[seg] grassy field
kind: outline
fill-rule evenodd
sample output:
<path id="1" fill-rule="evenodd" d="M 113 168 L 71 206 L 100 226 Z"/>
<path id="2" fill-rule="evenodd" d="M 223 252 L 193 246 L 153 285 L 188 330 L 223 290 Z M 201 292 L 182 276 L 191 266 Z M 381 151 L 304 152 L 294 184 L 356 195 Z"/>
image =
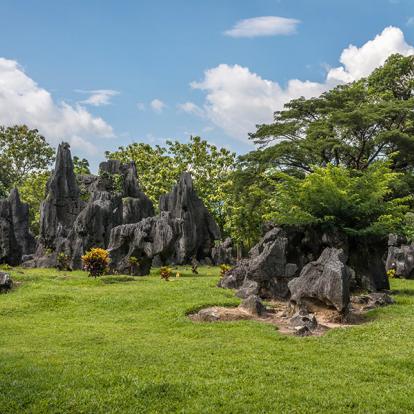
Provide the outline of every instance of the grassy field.
<path id="1" fill-rule="evenodd" d="M 95 281 L 82 272 L 64 273 L 53 270 L 15 270 L 11 272 L 14 279 L 22 283 L 12 293 L 0 296 L 0 413 L 288 413 L 403 413 L 414 412 L 414 281 L 393 280 L 393 287 L 401 292 L 394 296 L 398 304 L 369 313 L 369 322 L 359 326 L 331 331 L 322 337 L 299 338 L 280 335 L 272 326 L 250 321 L 203 324 L 192 323 L 186 316 L 187 312 L 209 305 L 237 305 L 238 301 L 231 291 L 215 288 L 219 273 L 217 268 L 201 268 L 200 275 L 193 278 L 189 269 L 183 269 L 182 278 L 168 282 L 162 281 L 156 274 L 141 278 L 106 277 Z"/>

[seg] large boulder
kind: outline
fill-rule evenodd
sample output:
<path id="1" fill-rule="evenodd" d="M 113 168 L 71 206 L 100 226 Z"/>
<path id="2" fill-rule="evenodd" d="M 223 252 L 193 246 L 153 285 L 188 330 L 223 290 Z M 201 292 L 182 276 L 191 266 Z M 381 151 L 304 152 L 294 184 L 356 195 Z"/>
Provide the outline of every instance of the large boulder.
<path id="1" fill-rule="evenodd" d="M 319 259 L 308 264 L 301 271 L 300 276 L 289 282 L 288 286 L 291 293 L 291 302 L 299 307 L 307 307 L 308 304 L 323 304 L 329 307 L 333 307 L 339 312 L 344 313 L 347 311 L 350 299 L 349 272 L 346 265 L 346 257 L 342 249 L 330 248 L 326 248 L 322 253 Z"/>
<path id="2" fill-rule="evenodd" d="M 220 239 L 220 231 L 212 216 L 194 190 L 191 175 L 188 173 L 183 173 L 179 180 L 170 193 L 161 196 L 160 201 L 160 211 L 169 212 L 172 218 L 181 219 L 181 226 L 179 238 L 175 247 L 174 253 L 169 261 L 176 264 L 190 263 L 193 257 L 200 261 L 211 256 L 211 252 L 215 241 Z"/>
<path id="3" fill-rule="evenodd" d="M 34 253 L 36 246 L 36 242 L 34 237 L 29 228 L 29 205 L 21 202 L 19 193 L 16 188 L 11 191 L 9 198 L 14 229 L 15 237 L 21 249 L 22 255 L 29 255 Z"/>
<path id="4" fill-rule="evenodd" d="M 0 293 L 6 293 L 10 290 L 11 290 L 13 286 L 13 282 L 9 274 L 4 272 L 0 272 Z"/>
<path id="5" fill-rule="evenodd" d="M 250 250 L 248 259 L 243 259 L 232 269 L 226 273 L 219 283 L 219 287 L 239 289 L 238 296 L 243 297 L 253 294 L 257 294 L 263 298 L 287 299 L 289 297 L 288 282 L 298 275 L 304 264 L 316 257 L 318 244 L 314 240 L 313 233 L 294 229 L 284 229 L 276 227 L 270 229 L 258 243 Z"/>
<path id="6" fill-rule="evenodd" d="M 131 258 L 137 259 L 138 263 L 135 267 L 135 275 L 147 275 L 150 271 L 153 259 L 158 258 L 161 262 L 165 262 L 173 254 L 175 245 L 180 234 L 179 229 L 182 223 L 180 219 L 172 218 L 169 212 L 162 212 L 159 216 L 145 218 L 138 223 L 121 225 L 112 229 L 108 249 L 110 253 L 111 265 L 112 269 L 120 273 L 130 272 L 131 266 Z"/>
<path id="7" fill-rule="evenodd" d="M 235 261 L 233 253 L 233 246 L 232 239 L 228 237 L 221 243 L 215 246 L 212 250 L 212 259 L 214 264 L 217 265 L 226 264 L 231 265 L 229 264 L 234 264 Z"/>
<path id="8" fill-rule="evenodd" d="M 414 278 L 414 244 L 408 244 L 405 238 L 400 237 L 396 235 L 391 234 L 389 237 L 388 246 L 389 244 L 388 251 L 386 262 L 386 270 L 395 270 L 395 277 L 401 277 L 410 279 Z"/>

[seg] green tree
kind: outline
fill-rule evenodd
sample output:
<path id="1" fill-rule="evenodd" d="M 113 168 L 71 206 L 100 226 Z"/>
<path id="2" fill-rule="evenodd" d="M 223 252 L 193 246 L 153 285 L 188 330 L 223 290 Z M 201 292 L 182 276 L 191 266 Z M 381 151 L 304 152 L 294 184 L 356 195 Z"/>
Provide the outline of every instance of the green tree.
<path id="1" fill-rule="evenodd" d="M 391 169 L 411 173 L 414 166 L 414 108 L 414 56 L 392 55 L 384 65 L 366 78 L 350 84 L 338 86 L 316 98 L 306 99 L 302 98 L 290 101 L 282 111 L 275 112 L 273 124 L 260 125 L 255 133 L 250 134 L 251 139 L 265 147 L 246 156 L 244 160 L 270 167 L 274 167 L 295 175 L 300 176 L 313 171 L 315 166 L 325 166 L 329 163 L 336 166 L 344 166 L 352 169 L 363 170 L 379 159 L 389 159 L 392 154 L 398 153 L 392 160 Z"/>
<path id="2" fill-rule="evenodd" d="M 399 174 L 391 171 L 389 162 L 378 161 L 373 163 L 363 171 L 353 170 L 340 166 L 334 166 L 329 164 L 325 167 L 316 167 L 313 172 L 300 179 L 282 172 L 277 172 L 267 178 L 275 186 L 270 201 L 270 212 L 265 217 L 279 224 L 294 225 L 313 225 L 334 227 L 341 229 L 351 235 L 364 235 L 368 234 L 385 235 L 391 232 L 402 232 L 405 221 L 405 214 L 408 210 L 411 197 L 390 197 L 392 190 L 392 183 L 399 179 Z"/>
<path id="3" fill-rule="evenodd" d="M 82 159 L 74 155 L 73 159 L 74 173 L 78 175 L 87 175 L 91 174 L 90 170 L 90 166 L 88 160 L 84 158 Z"/>
<path id="4" fill-rule="evenodd" d="M 29 212 L 30 216 L 30 226 L 32 231 L 35 235 L 39 235 L 40 217 L 40 206 L 46 195 L 46 185 L 51 173 L 45 170 L 45 172 L 41 172 L 29 174 L 23 182 L 18 188 L 20 195 L 22 201 L 28 203 L 30 208 Z"/>
<path id="5" fill-rule="evenodd" d="M 11 188 L 20 186 L 30 174 L 45 171 L 53 161 L 54 157 L 54 149 L 48 144 L 43 136 L 35 129 L 30 129 L 24 125 L 17 125 L 12 127 L 8 127 L 0 126 L 0 189 L 7 193 Z"/>

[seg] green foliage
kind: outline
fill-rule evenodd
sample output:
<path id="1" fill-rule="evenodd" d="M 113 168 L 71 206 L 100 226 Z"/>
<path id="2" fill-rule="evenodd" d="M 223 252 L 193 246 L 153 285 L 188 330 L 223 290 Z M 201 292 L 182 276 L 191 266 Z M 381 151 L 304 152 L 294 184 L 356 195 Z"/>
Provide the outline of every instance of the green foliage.
<path id="1" fill-rule="evenodd" d="M 414 58 L 410 56 L 392 55 L 383 67 L 376 70 L 368 78 L 346 85 L 341 85 L 315 98 L 307 99 L 301 98 L 290 101 L 282 111 L 275 112 L 274 123 L 267 125 L 260 125 L 255 133 L 250 134 L 252 140 L 260 144 L 276 144 L 252 153 L 244 158 L 251 162 L 278 168 L 287 172 L 301 175 L 311 172 L 315 166 L 324 166 L 328 163 L 353 169 L 363 170 L 377 160 L 387 158 L 392 154 L 399 153 L 393 160 L 392 169 L 402 171 L 412 171 L 414 164 L 414 98 L 413 94 L 414 72 Z"/>
<path id="2" fill-rule="evenodd" d="M 107 250 L 100 248 L 93 248 L 82 256 L 83 268 L 88 272 L 90 276 L 94 277 L 101 276 L 107 272 L 109 264 L 109 253 Z"/>
<path id="3" fill-rule="evenodd" d="M 164 281 L 169 281 L 169 280 L 172 275 L 172 270 L 171 268 L 167 266 L 164 266 L 160 268 L 160 275 L 161 279 L 166 280 Z"/>
<path id="4" fill-rule="evenodd" d="M 221 264 L 220 267 L 220 277 L 222 277 L 223 278 L 228 271 L 231 270 L 232 267 L 230 265 L 226 264 Z"/>
<path id="5" fill-rule="evenodd" d="M 71 270 L 70 264 L 70 260 L 71 260 L 70 256 L 63 252 L 60 252 L 57 256 L 57 269 L 62 271 L 66 271 Z"/>
<path id="6" fill-rule="evenodd" d="M 219 148 L 198 137 L 191 137 L 189 143 L 181 143 L 177 141 L 166 141 L 166 147 L 157 145 L 153 147 L 143 143 L 134 143 L 124 147 L 120 147 L 116 152 L 106 153 L 107 159 L 117 159 L 123 162 L 134 161 L 138 172 L 140 184 L 143 190 L 153 202 L 157 205 L 160 196 L 170 191 L 182 172 L 187 171 L 191 172 L 193 178 L 196 191 L 216 220 L 222 229 L 224 225 L 225 215 L 223 208 L 224 185 L 226 185 L 230 172 L 234 169 L 235 161 L 235 154 L 224 148 Z"/>
<path id="7" fill-rule="evenodd" d="M 47 182 L 50 176 L 50 172 L 46 171 L 42 172 L 36 172 L 28 174 L 24 181 L 18 186 L 19 193 L 22 201 L 29 204 L 30 228 L 35 235 L 39 235 L 40 215 L 40 207 L 43 200 L 45 199 Z"/>
<path id="8" fill-rule="evenodd" d="M 12 187 L 18 187 L 23 184 L 30 174 L 44 172 L 50 165 L 54 158 L 54 150 L 39 133 L 36 129 L 30 129 L 24 125 L 18 125 L 11 127 L 0 126 L 0 191 L 4 193 L 8 193 Z"/>
<path id="9" fill-rule="evenodd" d="M 290 176 L 285 173 L 276 173 L 268 178 L 274 185 L 274 193 L 271 200 L 271 212 L 267 214 L 267 218 L 280 224 L 295 225 L 320 225 L 333 226 L 355 235 L 372 234 L 385 235 L 391 232 L 401 231 L 404 223 L 404 215 L 409 207 L 410 197 L 389 198 L 391 192 L 390 187 L 391 183 L 398 179 L 399 174 L 392 172 L 389 167 L 389 163 L 377 161 L 369 166 L 365 171 L 353 171 L 342 166 L 338 167 L 329 164 L 326 168 L 316 167 L 313 172 L 302 179 Z"/>
<path id="10" fill-rule="evenodd" d="M 77 175 L 87 175 L 91 174 L 90 169 L 89 161 L 85 158 L 81 159 L 79 157 L 75 156 L 73 158 L 74 173 Z"/>

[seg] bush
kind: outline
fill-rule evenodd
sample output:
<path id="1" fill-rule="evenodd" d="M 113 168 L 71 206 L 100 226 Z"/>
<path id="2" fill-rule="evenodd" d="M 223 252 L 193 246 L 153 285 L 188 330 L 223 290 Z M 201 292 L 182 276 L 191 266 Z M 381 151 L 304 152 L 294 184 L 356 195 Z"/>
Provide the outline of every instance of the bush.
<path id="1" fill-rule="evenodd" d="M 67 271 L 71 270 L 70 265 L 70 256 L 64 253 L 65 252 L 60 252 L 57 257 L 57 269 L 63 271 Z"/>
<path id="2" fill-rule="evenodd" d="M 165 281 L 169 281 L 170 278 L 172 274 L 172 269 L 170 267 L 164 266 L 160 268 L 160 274 L 161 278 L 165 280 Z"/>
<path id="3" fill-rule="evenodd" d="M 221 264 L 220 267 L 220 276 L 223 278 L 228 271 L 231 270 L 231 266 L 227 264 Z"/>
<path id="4" fill-rule="evenodd" d="M 107 250 L 100 248 L 93 248 L 88 252 L 84 255 L 82 257 L 83 266 L 84 270 L 89 272 L 89 276 L 95 277 L 100 276 L 106 273 L 108 269 L 109 263 L 109 253 Z"/>
<path id="5" fill-rule="evenodd" d="M 128 260 L 130 272 L 131 275 L 137 275 L 139 271 L 140 267 L 140 263 L 138 259 L 136 257 L 132 256 L 131 255 Z"/>

